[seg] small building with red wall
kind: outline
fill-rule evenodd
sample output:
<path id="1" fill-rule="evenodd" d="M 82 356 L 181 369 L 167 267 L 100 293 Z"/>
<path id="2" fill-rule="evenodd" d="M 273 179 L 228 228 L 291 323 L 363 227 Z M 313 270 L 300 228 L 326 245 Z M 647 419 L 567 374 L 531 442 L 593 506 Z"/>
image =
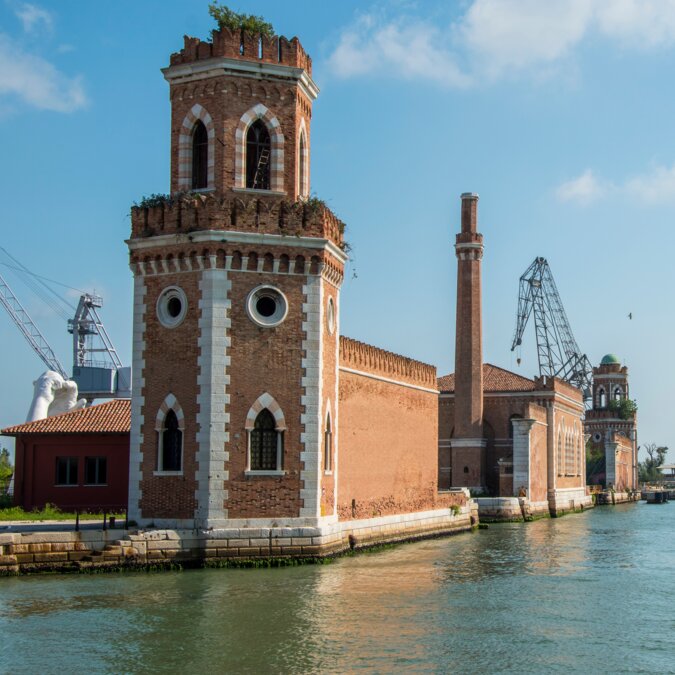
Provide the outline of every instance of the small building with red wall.
<path id="1" fill-rule="evenodd" d="M 0 435 L 15 437 L 14 504 L 27 511 L 44 507 L 48 502 L 64 510 L 127 507 L 129 456 L 130 400 L 118 399 L 90 407 L 3 429 Z"/>

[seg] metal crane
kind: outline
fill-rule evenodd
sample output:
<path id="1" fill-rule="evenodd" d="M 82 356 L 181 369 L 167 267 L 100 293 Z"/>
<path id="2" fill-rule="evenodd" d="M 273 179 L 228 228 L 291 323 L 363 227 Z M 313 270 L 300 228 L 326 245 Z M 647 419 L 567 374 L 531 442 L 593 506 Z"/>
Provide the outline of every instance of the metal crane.
<path id="1" fill-rule="evenodd" d="M 65 369 L 38 328 L 4 279 L 0 274 L 0 302 L 5 308 L 14 322 L 38 356 L 50 370 L 58 372 L 64 379 L 68 379 Z"/>
<path id="2" fill-rule="evenodd" d="M 36 353 L 49 369 L 58 372 L 65 380 L 72 379 L 78 384 L 79 393 L 90 402 L 95 398 L 130 397 L 131 373 L 129 367 L 124 367 L 97 311 L 103 305 L 101 296 L 82 293 L 73 319 L 68 319 L 68 330 L 73 336 L 73 373 L 71 378 L 45 338 L 18 299 L 5 279 L 0 274 L 0 302 Z M 0 246 L 1 251 L 15 264 L 7 266 L 33 280 L 34 290 L 36 280 L 46 289 L 57 295 L 44 283 L 43 278 L 31 272 Z M 63 307 L 59 313 L 63 315 Z"/>
<path id="3" fill-rule="evenodd" d="M 520 278 L 517 322 L 511 352 L 522 343 L 523 334 L 530 316 L 534 312 L 535 331 L 536 335 L 540 375 L 555 376 L 581 389 L 585 398 L 590 398 L 592 387 L 592 366 L 587 356 L 580 351 L 572 332 L 549 266 L 545 258 L 537 257 Z"/>

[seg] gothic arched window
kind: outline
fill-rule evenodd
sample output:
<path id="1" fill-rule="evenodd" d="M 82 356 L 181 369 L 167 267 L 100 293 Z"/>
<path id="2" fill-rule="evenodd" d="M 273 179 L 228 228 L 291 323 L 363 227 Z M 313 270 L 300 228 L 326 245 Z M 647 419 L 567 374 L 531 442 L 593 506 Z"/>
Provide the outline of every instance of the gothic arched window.
<path id="1" fill-rule="evenodd" d="M 324 470 L 329 473 L 332 469 L 332 434 L 330 413 L 327 413 L 326 424 L 324 435 Z"/>
<path id="2" fill-rule="evenodd" d="M 605 389 L 601 387 L 598 392 L 598 407 L 601 408 L 605 408 L 607 405 L 607 398 L 606 394 Z"/>
<path id="3" fill-rule="evenodd" d="M 622 391 L 620 387 L 616 387 L 614 390 L 614 400 L 617 401 L 621 401 L 622 397 Z"/>
<path id="4" fill-rule="evenodd" d="M 253 428 L 250 432 L 250 471 L 272 471 L 281 469 L 281 458 L 283 438 L 282 433 L 276 429 L 276 423 L 273 414 L 267 409 L 263 409 L 256 418 Z"/>
<path id="5" fill-rule="evenodd" d="M 299 162 L 299 188 L 298 192 L 300 197 L 306 197 L 308 192 L 307 179 L 307 150 L 304 129 L 300 133 L 298 156 Z"/>
<path id="6" fill-rule="evenodd" d="M 158 469 L 161 471 L 171 471 L 180 472 L 182 469 L 182 432 L 179 426 L 178 418 L 173 410 L 168 410 L 165 417 L 163 427 L 160 433 L 160 448 L 159 457 L 160 463 Z"/>
<path id="7" fill-rule="evenodd" d="M 208 134 L 205 125 L 199 119 L 195 125 L 192 138 L 192 175 L 191 190 L 203 189 L 208 187 Z"/>
<path id="8" fill-rule="evenodd" d="M 266 126 L 260 119 L 249 126 L 246 137 L 246 188 L 261 189 L 267 190 L 270 189 L 271 150 L 270 136 Z"/>

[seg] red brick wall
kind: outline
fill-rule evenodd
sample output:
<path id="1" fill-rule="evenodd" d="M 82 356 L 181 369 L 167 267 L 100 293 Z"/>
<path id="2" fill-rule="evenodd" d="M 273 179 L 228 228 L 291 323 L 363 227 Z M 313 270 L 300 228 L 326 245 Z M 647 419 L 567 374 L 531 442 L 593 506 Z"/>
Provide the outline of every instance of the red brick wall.
<path id="1" fill-rule="evenodd" d="M 197 380 L 199 349 L 198 345 L 200 308 L 199 271 L 175 276 L 170 275 L 146 277 L 146 334 L 144 405 L 143 410 L 144 419 L 142 452 L 143 456 L 142 470 L 143 476 L 141 507 L 143 518 L 193 518 L 196 505 L 195 493 L 197 486 L 195 479 L 197 446 L 196 435 L 197 396 L 199 392 Z M 155 430 L 155 420 L 161 405 L 169 393 L 173 394 L 184 413 L 185 427 L 183 431 L 183 476 L 153 476 L 158 466 L 158 436 Z M 169 329 L 161 325 L 156 315 L 156 302 L 163 289 L 172 284 L 182 288 L 188 299 L 188 309 L 184 320 L 179 326 Z"/>
<path id="2" fill-rule="evenodd" d="M 266 273 L 250 273 L 231 271 L 231 316 L 230 381 L 229 391 L 230 397 L 230 440 L 226 447 L 229 452 L 229 460 L 226 464 L 229 473 L 227 509 L 229 518 L 272 517 L 298 517 L 302 501 L 300 497 L 302 464 L 300 460 L 301 444 L 300 433 L 302 360 L 303 320 L 302 308 L 304 276 L 283 276 Z M 287 428 L 284 434 L 284 468 L 286 475 L 281 477 L 245 476 L 247 447 L 246 417 L 253 403 L 266 391 L 274 398 L 284 412 Z M 246 297 L 252 289 L 261 284 L 275 285 L 286 295 L 289 307 L 287 319 L 277 328 L 260 328 L 250 320 L 245 309 Z"/>
<path id="3" fill-rule="evenodd" d="M 342 371 L 340 375 L 340 459 L 338 490 L 338 513 L 341 520 L 417 511 L 433 508 L 438 504 L 437 489 L 437 448 L 438 394 L 425 392 Z M 352 499 L 356 504 L 352 513 Z"/>
<path id="4" fill-rule="evenodd" d="M 530 491 L 529 496 L 530 501 L 543 502 L 548 500 L 548 448 L 549 440 L 546 408 L 535 404 L 529 404 L 526 417 L 537 420 L 530 432 Z M 514 485 L 514 489 L 518 490 L 520 486 Z"/>
<path id="5" fill-rule="evenodd" d="M 339 441 L 338 417 L 341 413 L 338 409 L 337 375 L 338 345 L 339 340 L 338 329 L 338 313 L 339 309 L 337 288 L 330 283 L 324 282 L 323 307 L 323 325 L 322 329 L 323 339 L 322 386 L 323 405 L 321 418 L 323 425 L 321 439 L 322 444 L 321 461 L 321 485 L 320 508 L 322 516 L 333 515 L 336 508 L 335 479 L 336 467 L 336 451 Z M 332 437 L 331 472 L 326 472 L 323 444 L 325 440 L 325 424 L 327 412 L 330 405 Z M 335 329 L 332 335 L 328 329 L 327 321 L 329 298 L 333 301 L 335 309 Z"/>
<path id="6" fill-rule="evenodd" d="M 42 508 L 47 502 L 63 509 L 80 508 L 84 509 L 102 506 L 119 506 L 127 504 L 129 468 L 129 434 L 81 434 L 43 435 L 31 434 L 17 438 L 15 456 L 14 503 L 26 510 Z M 55 486 L 57 457 L 78 457 L 78 486 Z M 85 457 L 107 457 L 107 484 L 103 486 L 85 486 Z"/>

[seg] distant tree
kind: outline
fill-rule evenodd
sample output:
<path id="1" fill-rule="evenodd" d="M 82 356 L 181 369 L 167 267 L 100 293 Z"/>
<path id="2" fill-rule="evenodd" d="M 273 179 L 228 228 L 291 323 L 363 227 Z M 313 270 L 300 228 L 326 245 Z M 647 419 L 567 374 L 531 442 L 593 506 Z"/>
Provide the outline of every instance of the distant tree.
<path id="1" fill-rule="evenodd" d="M 652 482 L 660 479 L 662 475 L 658 468 L 664 463 L 668 447 L 664 446 L 659 446 L 655 443 L 651 443 L 643 446 L 647 456 L 643 461 L 638 463 L 639 479 L 642 482 Z"/>
<path id="2" fill-rule="evenodd" d="M 13 474 L 14 468 L 10 460 L 10 456 L 9 451 L 5 448 L 0 449 L 0 494 L 5 493 L 9 484 L 11 478 Z"/>

